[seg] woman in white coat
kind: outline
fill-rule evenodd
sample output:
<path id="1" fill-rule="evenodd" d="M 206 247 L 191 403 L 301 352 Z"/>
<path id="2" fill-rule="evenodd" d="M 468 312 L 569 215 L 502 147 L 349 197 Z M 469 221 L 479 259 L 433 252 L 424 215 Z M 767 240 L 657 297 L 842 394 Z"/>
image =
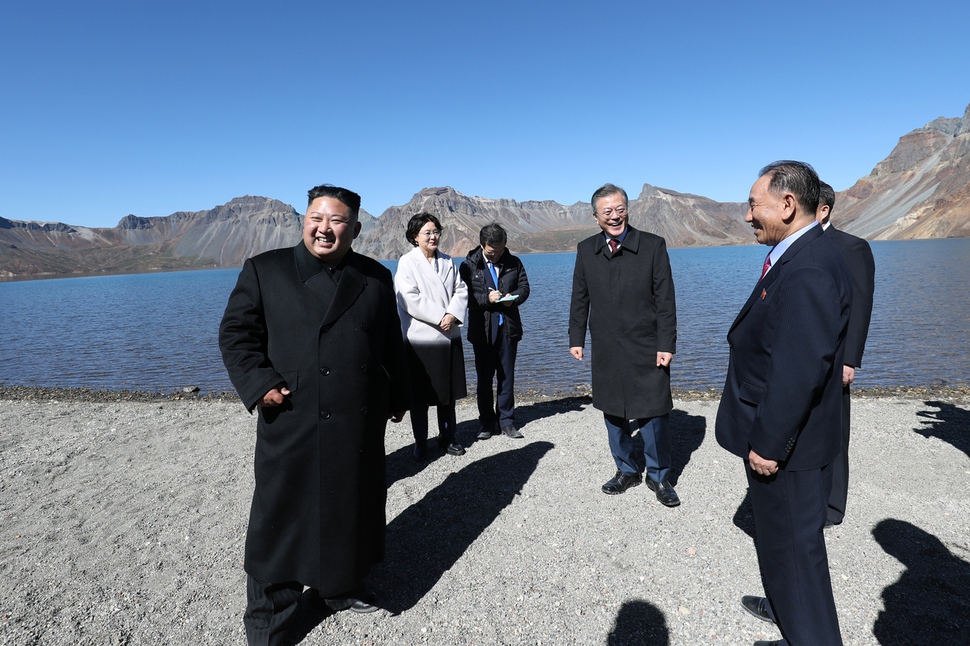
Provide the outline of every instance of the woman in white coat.
<path id="1" fill-rule="evenodd" d="M 460 327 L 466 311 L 468 298 L 467 287 L 460 277 L 451 257 L 438 251 L 442 225 L 435 216 L 422 211 L 411 218 L 406 228 L 406 238 L 416 248 L 400 259 L 394 281 L 398 307 L 407 349 L 412 391 L 411 423 L 415 440 L 414 455 L 417 460 L 426 457 L 428 430 L 428 408 L 436 405 L 439 431 L 438 446 L 452 456 L 464 455 L 465 450 L 455 437 L 456 422 L 455 401 L 467 395 Z"/>

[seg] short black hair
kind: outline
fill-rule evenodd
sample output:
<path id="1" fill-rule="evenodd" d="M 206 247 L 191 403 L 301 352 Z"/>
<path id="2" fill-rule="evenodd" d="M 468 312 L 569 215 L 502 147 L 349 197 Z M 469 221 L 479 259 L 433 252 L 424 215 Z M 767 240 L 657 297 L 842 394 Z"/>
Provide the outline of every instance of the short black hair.
<path id="1" fill-rule="evenodd" d="M 596 201 L 604 197 L 615 194 L 622 194 L 624 201 L 628 206 L 629 200 L 626 191 L 620 187 L 608 182 L 594 192 L 591 199 L 591 203 L 594 213 L 596 212 Z"/>
<path id="2" fill-rule="evenodd" d="M 483 227 L 480 231 L 480 243 L 482 247 L 489 246 L 494 247 L 499 244 L 505 244 L 507 241 L 507 234 L 503 227 L 497 223 L 491 223 Z"/>
<path id="3" fill-rule="evenodd" d="M 759 177 L 770 175 L 768 190 L 775 195 L 784 192 L 791 192 L 805 211 L 813 216 L 818 209 L 820 188 L 818 175 L 810 165 L 804 162 L 789 160 L 780 160 L 763 167 L 759 173 Z"/>
<path id="4" fill-rule="evenodd" d="M 829 206 L 830 212 L 834 209 L 835 201 L 835 192 L 832 186 L 825 182 L 820 180 L 820 187 L 819 208 L 824 205 Z"/>
<path id="5" fill-rule="evenodd" d="M 417 243 L 416 238 L 422 227 L 428 222 L 434 223 L 437 229 L 441 232 L 442 228 L 439 220 L 433 215 L 427 212 L 422 211 L 412 216 L 407 225 L 405 234 L 406 238 L 411 245 L 416 247 Z"/>
<path id="6" fill-rule="evenodd" d="M 314 187 L 308 191 L 308 207 L 316 199 L 322 197 L 327 197 L 335 199 L 343 203 L 350 209 L 351 215 L 354 221 L 358 219 L 361 201 L 361 197 L 356 193 L 345 188 L 339 187 L 329 184 L 324 184 Z"/>

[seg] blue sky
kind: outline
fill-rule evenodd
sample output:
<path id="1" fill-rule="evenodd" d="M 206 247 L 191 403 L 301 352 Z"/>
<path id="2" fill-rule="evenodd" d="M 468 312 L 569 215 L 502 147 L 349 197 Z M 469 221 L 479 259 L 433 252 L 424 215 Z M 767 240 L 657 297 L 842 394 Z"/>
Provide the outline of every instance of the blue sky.
<path id="1" fill-rule="evenodd" d="M 4 2 L 0 13 L 0 218 L 59 221 L 86 226 L 113 226 L 125 215 L 153 216 L 208 209 L 246 193 L 276 198 L 304 210 L 306 190 L 319 182 L 339 183 L 362 194 L 364 208 L 376 215 L 426 187 L 448 185 L 469 196 L 584 202 L 600 184 L 611 180 L 637 195 L 644 183 L 727 201 L 743 201 L 761 165 L 782 157 L 807 160 L 838 190 L 846 189 L 890 152 L 900 136 L 940 116 L 960 117 L 970 100 L 969 2 L 656 2 L 453 2 L 216 2 L 171 0 L 164 2 L 33 0 Z"/>

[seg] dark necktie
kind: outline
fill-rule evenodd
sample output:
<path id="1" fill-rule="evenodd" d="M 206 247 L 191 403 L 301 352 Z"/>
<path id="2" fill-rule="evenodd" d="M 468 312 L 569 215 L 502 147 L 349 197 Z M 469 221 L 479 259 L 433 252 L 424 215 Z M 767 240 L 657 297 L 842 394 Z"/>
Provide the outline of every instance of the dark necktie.
<path id="1" fill-rule="evenodd" d="M 609 239 L 608 242 L 609 245 L 611 250 L 611 254 L 616 252 L 619 246 L 619 242 L 617 240 L 613 239 Z"/>
<path id="2" fill-rule="evenodd" d="M 771 266 L 770 253 L 769 253 L 764 262 L 762 271 L 761 276 L 759 280 L 763 279 L 766 274 Z"/>

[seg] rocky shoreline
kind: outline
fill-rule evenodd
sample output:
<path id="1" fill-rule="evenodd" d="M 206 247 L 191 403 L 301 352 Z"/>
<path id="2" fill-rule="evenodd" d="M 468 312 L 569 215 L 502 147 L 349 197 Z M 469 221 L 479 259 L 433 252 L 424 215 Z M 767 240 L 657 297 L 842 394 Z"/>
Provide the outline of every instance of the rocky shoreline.
<path id="1" fill-rule="evenodd" d="M 367 616 L 305 608 L 302 644 L 669 646 L 704 644 L 750 645 L 754 640 L 779 638 L 774 628 L 744 613 L 739 596 L 761 592 L 742 462 L 716 445 L 714 427 L 719 392 L 677 395 L 671 418 L 675 483 L 684 504 L 674 510 L 661 506 L 644 485 L 619 496 L 603 496 L 599 486 L 614 473 L 601 415 L 584 395 L 520 402 L 516 416 L 525 440 L 498 437 L 476 442 L 477 412 L 471 398 L 458 405 L 458 439 L 468 448 L 465 457 L 436 455 L 426 462 L 414 462 L 409 420 L 387 427 L 387 554 L 367 581 L 379 594 L 382 611 Z M 234 394 L 154 393 L 3 386 L 0 394 L 0 645 L 244 644 L 245 581 L 241 558 L 253 485 L 254 422 Z M 970 412 L 966 389 L 929 388 L 857 393 L 853 403 L 852 474 L 847 521 L 824 535 L 845 645 L 963 643 L 970 632 Z"/>
<path id="2" fill-rule="evenodd" d="M 0 400 L 32 401 L 95 402 L 144 402 L 175 401 L 230 402 L 238 401 L 236 394 L 231 392 L 200 393 L 196 386 L 187 386 L 175 392 L 160 392 L 133 390 L 111 390 L 33 386 L 9 386 L 0 382 Z M 928 399 L 957 403 L 970 402 L 970 386 L 900 386 L 852 388 L 852 398 L 868 399 L 879 398 Z M 588 388 L 581 388 L 571 393 L 545 394 L 537 392 L 517 392 L 517 399 L 521 402 L 537 403 L 577 397 L 591 399 L 591 393 Z M 720 400 L 721 390 L 712 388 L 705 390 L 693 390 L 673 389 L 674 400 L 691 401 Z M 466 403 L 473 400 L 465 398 Z"/>

